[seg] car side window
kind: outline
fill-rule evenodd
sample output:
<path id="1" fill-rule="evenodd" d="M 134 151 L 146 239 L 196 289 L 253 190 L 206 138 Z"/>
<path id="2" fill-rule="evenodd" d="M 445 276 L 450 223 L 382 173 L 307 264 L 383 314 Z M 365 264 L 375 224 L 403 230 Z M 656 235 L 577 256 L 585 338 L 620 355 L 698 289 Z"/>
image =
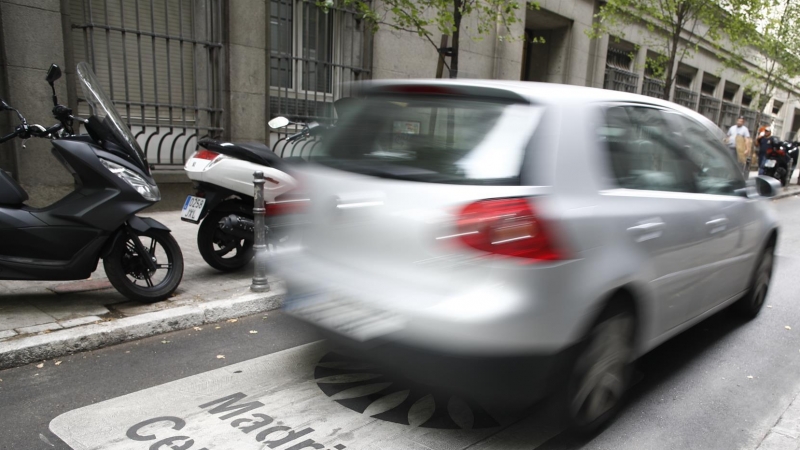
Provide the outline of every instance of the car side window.
<path id="1" fill-rule="evenodd" d="M 614 106 L 605 110 L 605 122 L 598 130 L 600 140 L 606 147 L 613 174 L 617 184 L 622 188 L 642 190 L 680 192 L 695 192 L 691 174 L 691 162 L 687 160 L 672 141 L 671 131 L 658 110 L 644 107 Z"/>
<path id="2" fill-rule="evenodd" d="M 665 113 L 687 158 L 691 160 L 696 167 L 694 174 L 694 181 L 699 193 L 719 195 L 736 195 L 737 190 L 745 187 L 746 183 L 739 167 L 723 144 L 704 126 L 698 122 L 681 114 L 669 112 Z"/>

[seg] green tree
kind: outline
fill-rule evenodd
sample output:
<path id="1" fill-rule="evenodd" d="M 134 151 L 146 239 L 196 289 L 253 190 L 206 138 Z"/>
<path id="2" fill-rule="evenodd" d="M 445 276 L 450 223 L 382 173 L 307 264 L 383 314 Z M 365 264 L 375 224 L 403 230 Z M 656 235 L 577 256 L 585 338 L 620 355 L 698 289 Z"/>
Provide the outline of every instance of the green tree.
<path id="1" fill-rule="evenodd" d="M 679 64 L 697 51 L 701 43 L 706 42 L 720 49 L 726 40 L 729 44 L 726 50 L 734 52 L 741 48 L 743 36 L 748 35 L 755 22 L 762 18 L 767 6 L 772 0 L 609 0 L 599 9 L 593 29 L 588 30 L 589 37 L 598 38 L 608 33 L 625 39 L 625 30 L 636 24 L 642 25 L 645 30 L 637 40 L 658 55 L 654 58 L 648 57 L 646 63 L 656 77 L 662 78 L 664 82 L 664 98 L 671 99 L 672 87 L 675 81 Z"/>
<path id="2" fill-rule="evenodd" d="M 452 54 L 448 66 L 451 78 L 456 78 L 459 70 L 459 52 L 462 33 L 468 32 L 471 39 L 479 40 L 497 30 L 498 25 L 502 27 L 510 34 L 504 39 L 518 39 L 522 36 L 514 36 L 511 26 L 525 21 L 523 12 L 527 3 L 511 0 L 339 0 L 344 6 L 353 8 L 377 30 L 381 25 L 396 30 L 405 31 L 416 34 L 424 38 L 438 50 L 439 46 L 433 39 L 435 31 L 451 37 Z M 471 19 L 476 26 L 474 30 L 461 29 L 465 19 Z M 538 9 L 537 2 L 528 2 L 527 7 Z"/>
<path id="3" fill-rule="evenodd" d="M 773 4 L 768 9 L 762 20 L 750 35 L 749 43 L 752 47 L 758 49 L 758 54 L 751 58 L 757 63 L 761 70 L 751 71 L 748 77 L 751 85 L 751 90 L 758 93 L 757 102 L 758 118 L 759 124 L 766 104 L 779 87 L 790 90 L 791 79 L 800 76 L 800 15 L 800 5 L 797 0 L 774 0 Z"/>

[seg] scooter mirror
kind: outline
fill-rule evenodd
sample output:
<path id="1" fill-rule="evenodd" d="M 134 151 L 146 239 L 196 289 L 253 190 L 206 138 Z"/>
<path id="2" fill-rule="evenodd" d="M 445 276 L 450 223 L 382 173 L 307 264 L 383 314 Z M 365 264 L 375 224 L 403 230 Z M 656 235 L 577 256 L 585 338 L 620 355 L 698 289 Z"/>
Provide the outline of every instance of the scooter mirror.
<path id="1" fill-rule="evenodd" d="M 60 79 L 62 75 L 62 72 L 60 68 L 57 64 L 52 64 L 49 69 L 46 76 L 46 81 L 52 86 L 56 80 Z"/>
<path id="2" fill-rule="evenodd" d="M 280 116 L 273 119 L 268 122 L 268 126 L 272 129 L 277 129 L 285 127 L 290 124 L 290 122 L 287 118 Z"/>

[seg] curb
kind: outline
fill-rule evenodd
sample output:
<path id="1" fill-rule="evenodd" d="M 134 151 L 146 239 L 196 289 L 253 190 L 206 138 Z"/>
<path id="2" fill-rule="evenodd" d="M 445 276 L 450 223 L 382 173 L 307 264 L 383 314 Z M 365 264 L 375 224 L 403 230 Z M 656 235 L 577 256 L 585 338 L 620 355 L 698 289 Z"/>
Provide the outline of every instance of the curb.
<path id="1" fill-rule="evenodd" d="M 112 321 L 92 324 L 54 332 L 0 342 L 0 370 L 19 366 L 78 352 L 87 351 L 159 334 L 250 315 L 280 308 L 284 300 L 285 290 L 279 283 L 271 283 L 273 290 L 263 293 L 251 293 L 248 288 L 234 298 L 217 300 L 197 305 L 178 307 L 124 318 Z"/>
<path id="2" fill-rule="evenodd" d="M 798 188 L 790 190 L 788 190 L 777 195 L 773 197 L 772 196 L 772 200 L 777 200 L 789 197 L 800 194 L 800 187 L 798 187 Z"/>

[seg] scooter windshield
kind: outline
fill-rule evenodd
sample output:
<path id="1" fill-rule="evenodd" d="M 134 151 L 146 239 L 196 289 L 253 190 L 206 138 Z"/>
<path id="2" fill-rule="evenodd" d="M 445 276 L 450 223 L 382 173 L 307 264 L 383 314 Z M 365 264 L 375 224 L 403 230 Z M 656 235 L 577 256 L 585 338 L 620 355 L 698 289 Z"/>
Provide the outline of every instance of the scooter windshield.
<path id="1" fill-rule="evenodd" d="M 133 160 L 149 175 L 150 171 L 143 152 L 130 130 L 119 115 L 112 102 L 103 91 L 99 81 L 87 62 L 80 62 L 77 66 L 77 74 L 80 81 L 84 97 L 97 119 L 109 128 L 120 145 L 123 146 Z"/>

